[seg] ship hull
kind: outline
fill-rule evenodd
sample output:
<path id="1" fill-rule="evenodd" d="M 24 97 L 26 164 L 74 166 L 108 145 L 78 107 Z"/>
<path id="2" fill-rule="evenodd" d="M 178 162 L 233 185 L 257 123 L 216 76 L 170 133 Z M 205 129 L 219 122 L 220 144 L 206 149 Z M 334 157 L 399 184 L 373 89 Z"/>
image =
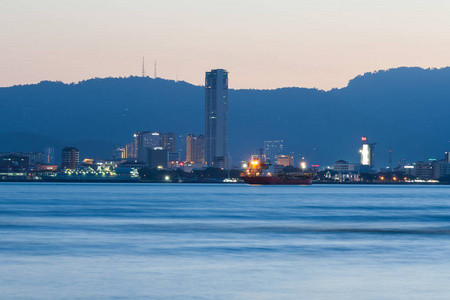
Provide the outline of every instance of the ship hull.
<path id="1" fill-rule="evenodd" d="M 93 182 L 102 183 L 132 183 L 139 182 L 139 178 L 121 177 L 107 177 L 97 176 L 99 177 L 93 176 L 41 176 L 43 182 L 72 182 L 95 183 Z"/>
<path id="2" fill-rule="evenodd" d="M 274 176 L 242 176 L 243 181 L 249 184 L 256 185 L 311 185 L 312 183 L 313 178 L 311 177 L 297 178 L 281 178 Z"/>

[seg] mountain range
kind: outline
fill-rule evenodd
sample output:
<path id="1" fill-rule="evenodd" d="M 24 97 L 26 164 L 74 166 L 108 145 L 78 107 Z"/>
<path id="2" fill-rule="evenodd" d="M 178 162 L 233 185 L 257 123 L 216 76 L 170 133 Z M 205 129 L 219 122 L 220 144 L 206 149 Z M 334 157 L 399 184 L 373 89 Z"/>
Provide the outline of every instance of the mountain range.
<path id="1" fill-rule="evenodd" d="M 346 87 L 328 91 L 294 87 L 271 90 L 229 89 L 229 149 L 234 163 L 245 159 L 257 152 L 267 140 L 283 140 L 286 154 L 293 152 L 297 159 L 304 156 L 309 164 L 331 165 L 340 159 L 358 163 L 362 136 L 367 136 L 370 143 L 376 143 L 376 168 L 385 167 L 389 160 L 389 149 L 392 149 L 392 160 L 394 165 L 399 162 L 442 158 L 445 151 L 450 150 L 450 68 L 430 69 L 403 67 L 367 73 L 351 79 Z M 132 142 L 134 132 L 143 130 L 174 133 L 184 136 L 189 133 L 204 133 L 204 87 L 159 78 L 139 77 L 123 78 L 96 78 L 70 84 L 45 81 L 35 84 L 0 88 L 0 152 L 17 151 L 42 151 L 45 146 L 54 146 L 58 152 L 63 146 L 78 146 L 82 157 L 110 158 L 112 147 Z M 232 86 L 232 73 L 229 80 Z"/>

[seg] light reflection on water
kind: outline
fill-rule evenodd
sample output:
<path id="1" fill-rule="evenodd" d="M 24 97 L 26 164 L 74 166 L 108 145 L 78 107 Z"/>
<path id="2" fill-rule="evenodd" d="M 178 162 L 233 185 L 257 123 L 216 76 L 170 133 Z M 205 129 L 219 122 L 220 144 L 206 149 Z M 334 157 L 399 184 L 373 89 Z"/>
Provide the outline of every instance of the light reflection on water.
<path id="1" fill-rule="evenodd" d="M 351 186 L 321 185 L 306 187 L 278 186 L 153 184 L 43 184 L 1 183 L 0 188 L 0 291 L 5 299 L 112 299 L 331 299 L 449 299 L 450 291 L 448 285 L 450 261 L 450 186 Z"/>

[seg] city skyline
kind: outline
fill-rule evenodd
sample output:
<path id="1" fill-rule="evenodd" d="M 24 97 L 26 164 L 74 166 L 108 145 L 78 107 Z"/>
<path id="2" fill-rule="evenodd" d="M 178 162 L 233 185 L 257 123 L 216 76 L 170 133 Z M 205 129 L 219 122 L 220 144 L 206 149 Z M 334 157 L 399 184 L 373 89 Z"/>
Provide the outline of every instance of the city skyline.
<path id="1" fill-rule="evenodd" d="M 425 68 L 440 68 L 448 65 L 447 54 L 450 49 L 450 43 L 441 37 L 448 35 L 447 17 L 450 10 L 450 4 L 445 1 L 339 1 L 324 0 L 311 2 L 285 1 L 276 2 L 265 0 L 256 2 L 229 1 L 225 3 L 210 3 L 203 1 L 146 2 L 138 1 L 119 2 L 102 0 L 93 1 L 62 2 L 61 1 L 38 1 L 4 2 L 0 11 L 0 38 L 9 44 L 0 49 L 0 62 L 3 67 L 0 73 L 0 86 L 4 87 L 19 84 L 31 84 L 46 80 L 61 81 L 71 83 L 91 78 L 141 76 L 142 57 L 145 56 L 147 74 L 154 74 L 153 66 L 156 60 L 158 66 L 157 75 L 162 78 L 183 80 L 196 85 L 202 85 L 202 71 L 224 66 L 234 75 L 229 88 L 267 88 L 272 89 L 292 86 L 325 89 L 344 87 L 351 78 L 367 72 L 405 66 L 417 66 Z"/>

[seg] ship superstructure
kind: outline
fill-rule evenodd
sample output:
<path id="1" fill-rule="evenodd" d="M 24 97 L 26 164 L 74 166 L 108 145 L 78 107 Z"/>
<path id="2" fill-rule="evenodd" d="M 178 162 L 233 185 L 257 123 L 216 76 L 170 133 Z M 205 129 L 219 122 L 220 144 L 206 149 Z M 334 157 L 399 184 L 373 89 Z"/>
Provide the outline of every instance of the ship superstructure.
<path id="1" fill-rule="evenodd" d="M 247 168 L 244 172 L 240 174 L 242 179 L 247 183 L 252 184 L 259 185 L 311 185 L 315 174 L 311 173 L 297 172 L 291 172 L 287 173 L 283 172 L 273 174 L 269 172 L 269 164 L 264 155 L 253 155 L 247 164 Z"/>

